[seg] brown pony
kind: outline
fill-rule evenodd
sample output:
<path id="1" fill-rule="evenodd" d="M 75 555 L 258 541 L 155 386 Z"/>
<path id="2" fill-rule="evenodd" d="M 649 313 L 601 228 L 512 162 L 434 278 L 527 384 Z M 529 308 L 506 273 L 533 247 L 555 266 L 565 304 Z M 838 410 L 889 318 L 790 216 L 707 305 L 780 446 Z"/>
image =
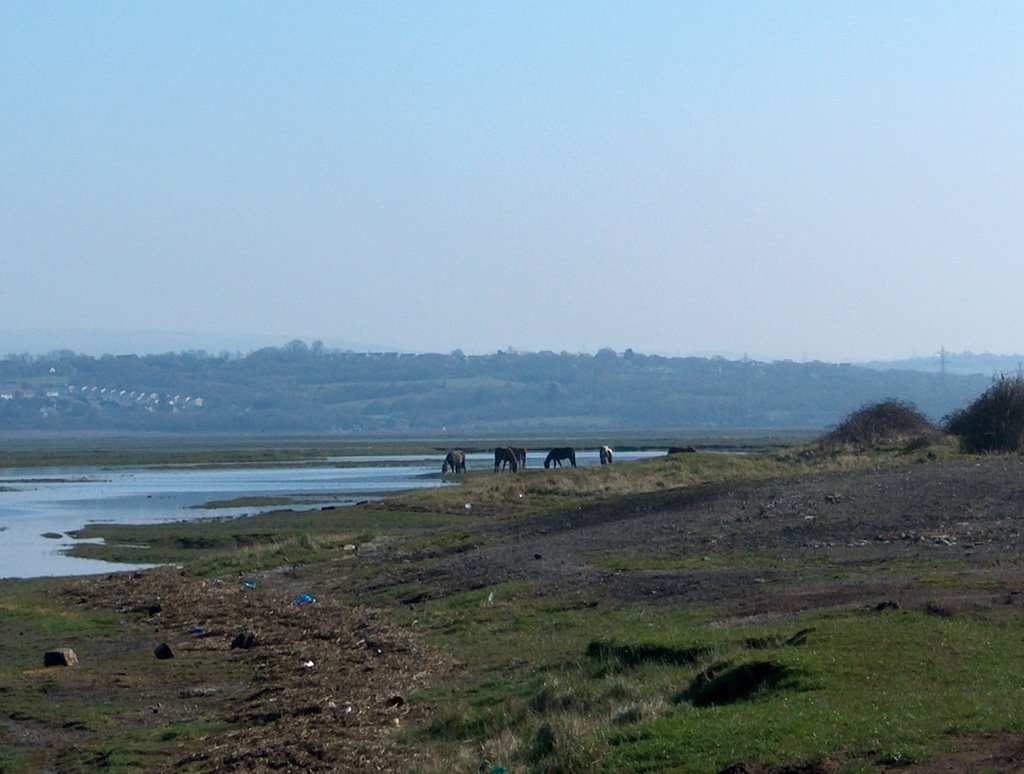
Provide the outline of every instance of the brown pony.
<path id="1" fill-rule="evenodd" d="M 494 451 L 494 456 L 495 460 L 494 467 L 494 472 L 497 473 L 507 465 L 512 473 L 517 473 L 519 465 L 519 460 L 514 449 L 507 447 L 497 447 Z"/>
<path id="2" fill-rule="evenodd" d="M 450 470 L 454 473 L 464 473 L 466 470 L 465 455 L 463 451 L 449 451 L 446 456 L 442 466 L 442 476 Z"/>
<path id="3" fill-rule="evenodd" d="M 575 450 L 571 447 L 559 447 L 551 450 L 548 454 L 543 465 L 546 469 L 551 467 L 552 463 L 558 467 L 562 467 L 562 460 L 569 460 L 573 468 L 577 468 Z"/>

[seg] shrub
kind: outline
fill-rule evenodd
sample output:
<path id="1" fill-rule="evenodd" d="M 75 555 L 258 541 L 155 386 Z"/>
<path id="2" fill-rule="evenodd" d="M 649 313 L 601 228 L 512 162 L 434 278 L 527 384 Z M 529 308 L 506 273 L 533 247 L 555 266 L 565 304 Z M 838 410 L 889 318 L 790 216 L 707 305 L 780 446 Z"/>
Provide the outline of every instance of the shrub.
<path id="1" fill-rule="evenodd" d="M 890 399 L 868 405 L 850 414 L 832 431 L 820 439 L 821 446 L 855 445 L 869 447 L 884 443 L 907 441 L 937 441 L 942 433 L 911 403 L 894 399 Z"/>
<path id="2" fill-rule="evenodd" d="M 992 452 L 1018 452 L 1024 445 L 1024 375 L 1017 374 L 1012 376 L 1002 375 L 996 378 L 992 386 L 968 407 L 955 412 L 945 419 L 948 432 L 958 437 L 962 450 L 969 453 Z"/>

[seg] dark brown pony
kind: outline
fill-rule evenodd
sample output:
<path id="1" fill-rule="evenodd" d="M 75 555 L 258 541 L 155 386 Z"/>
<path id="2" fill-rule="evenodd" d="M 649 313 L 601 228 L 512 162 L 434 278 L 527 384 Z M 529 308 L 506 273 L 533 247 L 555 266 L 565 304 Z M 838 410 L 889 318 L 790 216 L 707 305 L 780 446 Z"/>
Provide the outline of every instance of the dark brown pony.
<path id="1" fill-rule="evenodd" d="M 516 456 L 519 467 L 526 469 L 527 449 L 520 447 L 511 447 Z"/>
<path id="2" fill-rule="evenodd" d="M 494 465 L 494 472 L 497 473 L 507 465 L 512 473 L 518 472 L 519 462 L 516 453 L 512 448 L 506 447 L 497 447 L 494 451 L 495 462 Z"/>
<path id="3" fill-rule="evenodd" d="M 465 455 L 463 451 L 449 451 L 446 456 L 442 466 L 442 476 L 450 470 L 455 473 L 464 473 L 466 470 Z"/>
<path id="4" fill-rule="evenodd" d="M 562 467 L 562 460 L 569 460 L 573 468 L 577 468 L 575 450 L 571 447 L 561 447 L 557 448 L 553 448 L 548 454 L 543 465 L 546 469 L 552 466 L 552 462 L 557 467 Z"/>

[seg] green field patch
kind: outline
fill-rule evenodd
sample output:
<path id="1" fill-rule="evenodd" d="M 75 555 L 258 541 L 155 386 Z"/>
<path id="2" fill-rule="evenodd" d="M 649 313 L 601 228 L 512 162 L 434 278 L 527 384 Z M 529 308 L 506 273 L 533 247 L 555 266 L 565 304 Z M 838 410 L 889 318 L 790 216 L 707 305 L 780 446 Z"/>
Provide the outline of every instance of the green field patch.
<path id="1" fill-rule="evenodd" d="M 67 605 L 59 594 L 59 581 L 5 581 L 0 584 L 0 653 L 4 654 L 0 662 L 0 676 L 20 674 L 24 670 L 40 668 L 43 664 L 43 652 L 81 639 L 110 636 L 117 633 L 119 626 L 119 617 L 114 611 L 96 611 Z"/>
<path id="2" fill-rule="evenodd" d="M 557 610 L 558 604 L 531 596 L 529 588 L 495 588 L 428 605 L 415 616 L 434 641 L 474 661 L 474 672 L 458 683 L 427 691 L 421 699 L 436 707 L 435 721 L 418 736 L 419 742 L 447 750 L 439 755 L 469 755 L 484 770 L 497 765 L 549 771 L 669 771 L 715 772 L 744 762 L 768 766 L 805 765 L 823 759 L 849 760 L 861 766 L 923 759 L 940 753 L 945 740 L 956 734 L 994 734 L 1024 731 L 1024 720 L 1018 711 L 1024 680 L 1014 665 L 1024 658 L 1024 642 L 1016 625 L 985 621 L 964 621 L 902 611 L 884 616 L 855 610 L 809 616 L 777 625 L 709 627 L 710 615 L 591 609 Z"/>

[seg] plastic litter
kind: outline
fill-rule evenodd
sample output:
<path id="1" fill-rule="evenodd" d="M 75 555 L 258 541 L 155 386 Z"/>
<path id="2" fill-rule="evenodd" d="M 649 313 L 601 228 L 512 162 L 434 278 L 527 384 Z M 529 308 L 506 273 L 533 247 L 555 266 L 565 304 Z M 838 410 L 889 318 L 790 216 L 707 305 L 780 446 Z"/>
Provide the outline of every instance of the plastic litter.
<path id="1" fill-rule="evenodd" d="M 306 593 L 301 595 L 293 601 L 293 605 L 307 605 L 316 604 L 317 600 L 316 597 L 310 594 Z"/>
<path id="2" fill-rule="evenodd" d="M 204 628 L 199 626 L 194 626 L 189 629 L 189 633 L 195 635 L 203 635 L 205 632 Z"/>
<path id="3" fill-rule="evenodd" d="M 255 581 L 251 580 L 247 580 L 243 582 L 243 587 L 247 589 L 255 589 L 257 585 Z"/>

